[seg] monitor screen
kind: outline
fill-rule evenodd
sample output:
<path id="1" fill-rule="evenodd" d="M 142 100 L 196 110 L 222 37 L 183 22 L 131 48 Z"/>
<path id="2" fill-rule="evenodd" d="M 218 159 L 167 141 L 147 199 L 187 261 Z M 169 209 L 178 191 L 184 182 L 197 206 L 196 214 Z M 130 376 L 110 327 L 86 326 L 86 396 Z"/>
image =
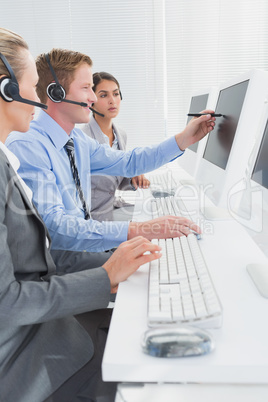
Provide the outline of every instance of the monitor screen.
<path id="1" fill-rule="evenodd" d="M 267 122 L 262 140 L 256 160 L 254 168 L 252 174 L 252 180 L 253 180 L 262 186 L 268 189 L 268 122 Z"/>
<path id="2" fill-rule="evenodd" d="M 220 91 L 216 107 L 215 113 L 223 114 L 223 116 L 216 119 L 215 127 L 209 136 L 204 153 L 203 158 L 223 169 L 225 169 L 228 161 L 240 115 L 244 101 L 249 81 L 247 80 L 231 86 Z"/>
<path id="3" fill-rule="evenodd" d="M 191 100 L 190 108 L 189 109 L 189 113 L 198 113 L 206 109 L 209 94 L 205 94 L 203 95 L 193 96 Z M 188 147 L 188 149 L 190 149 L 195 152 L 197 152 L 198 144 L 198 142 Z M 187 123 L 193 118 L 189 116 L 187 120 Z"/>

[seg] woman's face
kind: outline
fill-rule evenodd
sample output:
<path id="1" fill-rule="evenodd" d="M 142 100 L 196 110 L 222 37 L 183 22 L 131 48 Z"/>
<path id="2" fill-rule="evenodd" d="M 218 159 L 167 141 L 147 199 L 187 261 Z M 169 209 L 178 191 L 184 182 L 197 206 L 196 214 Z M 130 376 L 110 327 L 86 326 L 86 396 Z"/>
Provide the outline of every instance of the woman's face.
<path id="1" fill-rule="evenodd" d="M 94 88 L 97 100 L 94 104 L 94 109 L 99 112 L 105 115 L 106 118 L 114 118 L 118 115 L 120 108 L 121 100 L 119 88 L 115 82 L 108 80 L 103 80 Z"/>
<path id="2" fill-rule="evenodd" d="M 9 127 L 9 131 L 16 131 L 25 132 L 29 130 L 30 123 L 34 117 L 35 110 L 34 106 L 15 101 L 9 103 L 5 103 L 5 116 L 8 121 L 6 122 Z M 19 92 L 22 98 L 26 98 L 35 101 L 39 101 L 36 92 L 36 87 L 38 80 L 38 76 L 34 59 L 28 50 L 22 49 L 21 51 L 25 57 L 24 70 L 20 80 L 18 81 L 19 87 Z"/>

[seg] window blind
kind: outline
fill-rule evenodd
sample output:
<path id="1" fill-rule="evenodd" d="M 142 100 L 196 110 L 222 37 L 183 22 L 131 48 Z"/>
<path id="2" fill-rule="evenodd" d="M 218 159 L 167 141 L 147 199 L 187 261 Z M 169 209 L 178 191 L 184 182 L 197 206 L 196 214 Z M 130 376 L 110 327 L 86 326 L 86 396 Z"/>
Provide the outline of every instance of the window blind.
<path id="1" fill-rule="evenodd" d="M 182 0 L 47 0 L 18 0 L 6 1 L 2 0 L 0 20 L 0 25 L 20 33 L 27 41 L 34 57 L 55 47 L 68 48 L 86 53 L 93 59 L 93 71 L 107 71 L 114 75 L 120 82 L 123 98 L 121 111 L 115 122 L 128 133 L 128 148 L 156 143 L 184 128 L 191 94 L 195 90 L 217 85 L 234 76 L 254 68 L 268 70 L 268 4 L 267 0 Z"/>
<path id="2" fill-rule="evenodd" d="M 199 0 L 182 1 L 166 0 L 166 40 L 167 88 L 167 108 L 168 112 L 167 119 L 167 135 L 172 135 L 183 128 L 186 122 L 186 116 L 190 102 L 191 93 L 196 90 L 212 86 L 216 86 L 233 77 L 255 68 L 259 69 L 268 70 L 268 33 L 267 24 L 268 2 L 264 0 L 257 0 L 253 2 L 249 0 L 204 0 L 201 4 Z"/>
<path id="3" fill-rule="evenodd" d="M 121 105 L 121 110 L 116 123 L 128 133 L 128 148 L 160 142 L 164 136 L 165 125 L 164 114 L 163 83 L 163 19 L 162 15 L 163 1 L 143 0 L 82 0 L 47 0 L 46 2 L 33 0 L 14 0 L 6 3 L 5 12 L 0 15 L 0 24 L 21 34 L 27 41 L 34 56 L 49 50 L 54 47 L 61 47 L 81 51 L 89 55 L 93 61 L 93 71 L 106 71 L 114 75 L 118 80 L 121 87 L 123 98 Z"/>

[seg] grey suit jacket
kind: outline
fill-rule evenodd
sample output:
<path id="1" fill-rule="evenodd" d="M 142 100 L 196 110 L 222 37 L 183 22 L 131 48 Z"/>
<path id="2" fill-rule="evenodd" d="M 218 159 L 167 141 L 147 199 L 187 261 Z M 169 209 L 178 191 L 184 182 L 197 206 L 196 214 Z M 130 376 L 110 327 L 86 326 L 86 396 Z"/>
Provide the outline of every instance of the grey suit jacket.
<path id="1" fill-rule="evenodd" d="M 120 176 L 96 175 L 91 175 L 91 214 L 94 219 L 98 220 L 107 219 L 112 220 L 112 211 L 116 205 L 118 207 L 125 205 L 124 201 L 120 204 L 120 200 L 116 200 L 115 193 L 116 190 L 134 190 L 131 184 L 131 179 Z M 91 118 L 89 123 L 82 127 L 83 131 L 92 138 L 97 140 L 101 144 L 105 144 L 105 136 L 102 132 L 98 124 L 94 118 Z M 126 132 L 112 125 L 117 136 L 120 151 L 121 150 L 126 150 L 127 137 Z"/>
<path id="2" fill-rule="evenodd" d="M 61 276 L 55 275 L 55 266 L 46 245 L 46 239 L 49 235 L 41 219 L 29 201 L 19 181 L 5 154 L 0 149 L 0 401 L 41 402 L 54 392 L 62 383 L 89 361 L 93 353 L 93 345 L 89 336 L 73 316 L 83 312 L 106 307 L 110 296 L 110 284 L 106 271 L 102 268 L 68 274 Z"/>

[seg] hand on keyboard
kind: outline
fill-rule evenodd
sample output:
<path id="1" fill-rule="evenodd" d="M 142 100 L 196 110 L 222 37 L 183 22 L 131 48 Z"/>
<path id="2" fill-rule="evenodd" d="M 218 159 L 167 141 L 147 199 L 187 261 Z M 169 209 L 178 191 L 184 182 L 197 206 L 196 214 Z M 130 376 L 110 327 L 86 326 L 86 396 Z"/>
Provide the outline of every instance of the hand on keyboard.
<path id="1" fill-rule="evenodd" d="M 115 293 L 117 289 L 119 283 L 125 280 L 133 273 L 142 265 L 160 258 L 162 254 L 158 252 L 161 250 L 161 247 L 157 245 L 152 243 L 143 237 L 139 236 L 129 241 L 122 243 L 113 254 L 102 267 L 107 271 L 111 284 L 111 293 Z"/>
<path id="2" fill-rule="evenodd" d="M 162 258 L 158 261 L 153 261 L 150 265 L 149 287 L 148 300 L 148 321 L 149 325 L 186 324 L 184 323 L 206 327 L 217 327 L 221 325 L 222 315 L 222 308 L 207 267 L 196 236 L 189 234 L 187 238 L 185 237 L 163 240 L 152 240 L 162 247 Z M 152 216 L 164 216 L 171 213 L 180 214 L 187 209 L 182 201 L 171 196 L 151 200 L 151 204 Z M 191 224 L 191 228 L 196 231 L 196 225 Z"/>
<path id="3" fill-rule="evenodd" d="M 201 233 L 201 228 L 190 220 L 184 217 L 172 216 L 163 216 L 144 222 L 131 222 L 129 225 L 128 235 L 128 239 L 134 238 L 136 236 L 143 236 L 149 240 L 156 239 L 164 239 L 184 236 L 188 236 L 193 231 L 199 234 Z"/>

